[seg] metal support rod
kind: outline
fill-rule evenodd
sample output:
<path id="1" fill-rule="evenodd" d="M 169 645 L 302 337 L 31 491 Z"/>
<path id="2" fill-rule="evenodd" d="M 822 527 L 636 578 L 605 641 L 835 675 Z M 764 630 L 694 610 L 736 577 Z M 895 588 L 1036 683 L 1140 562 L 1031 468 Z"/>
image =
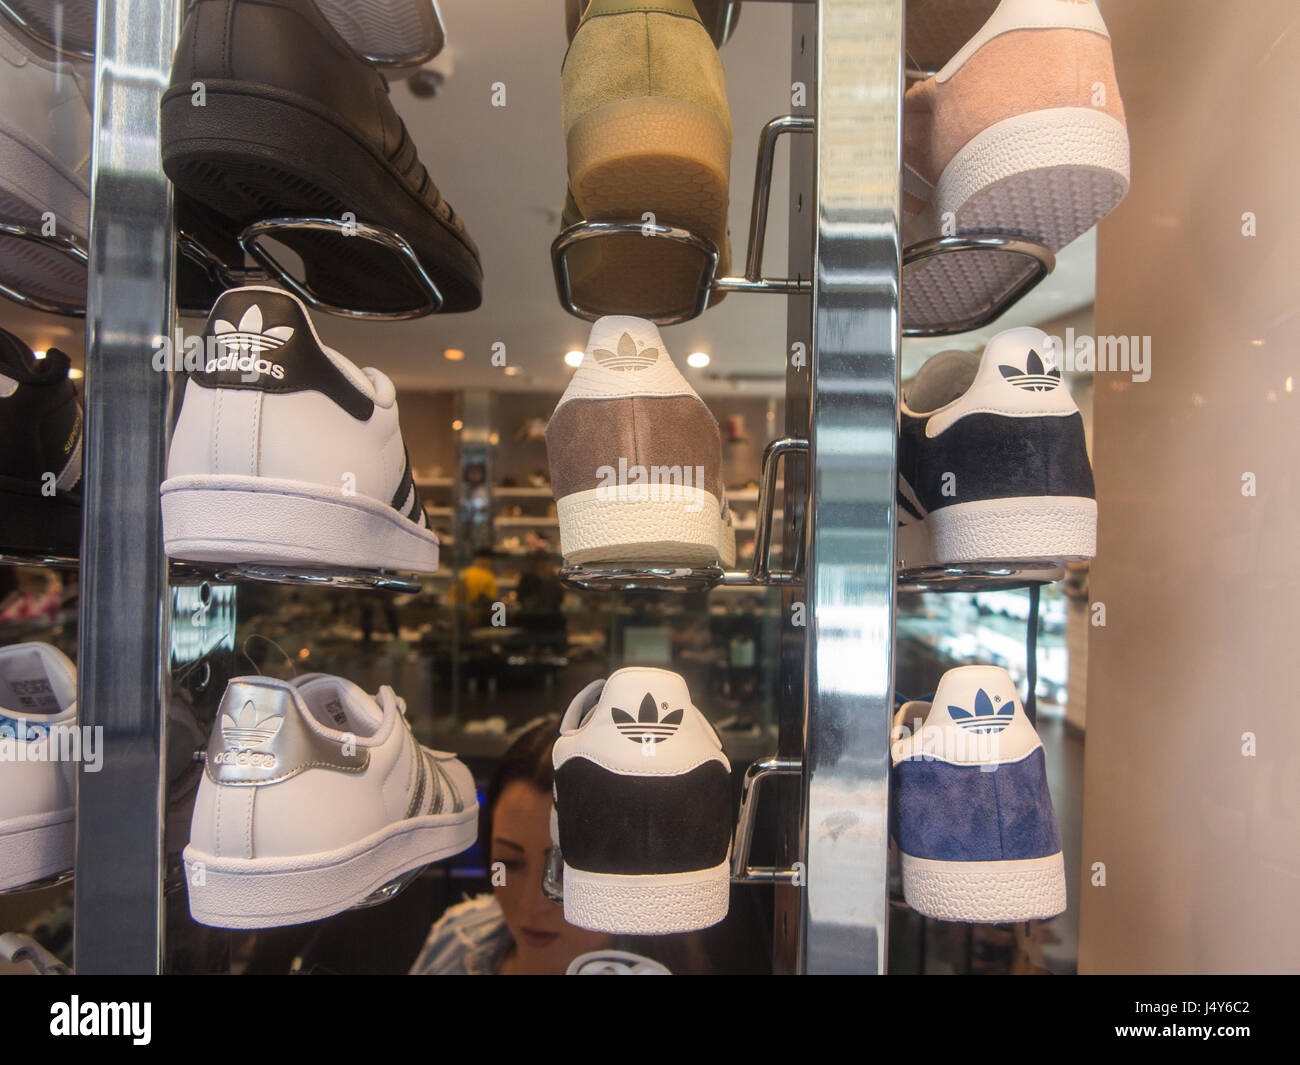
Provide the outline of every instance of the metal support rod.
<path id="1" fill-rule="evenodd" d="M 772 867 L 753 867 L 748 864 L 757 815 L 760 786 L 764 780 L 776 776 L 798 776 L 802 770 L 801 760 L 774 756 L 751 764 L 746 771 L 743 781 L 738 819 L 733 842 L 731 864 L 731 878 L 733 882 L 775 882 L 793 884 L 797 882 L 798 870 Z"/>
<path id="2" fill-rule="evenodd" d="M 807 870 L 800 922 L 800 970 L 811 973 L 884 972 L 887 920 L 889 733 L 892 696 L 895 514 L 901 243 L 900 223 L 901 125 L 903 82 L 903 0 L 820 0 L 817 38 L 817 237 L 814 287 L 808 574 L 808 636 L 802 841 Z"/>
<path id="3" fill-rule="evenodd" d="M 783 132 L 815 132 L 815 121 L 812 117 L 787 115 L 771 119 L 761 131 L 756 168 L 746 261 L 745 279 L 754 282 L 761 278 L 776 145 Z"/>
<path id="4" fill-rule="evenodd" d="M 171 63 L 179 5 L 162 0 L 104 0 L 99 6 L 87 325 L 85 463 L 78 700 L 80 725 L 102 730 L 102 767 L 78 772 L 74 955 L 79 973 L 146 973 L 159 971 L 162 951 L 162 860 L 167 586 L 157 491 L 163 474 L 168 423 L 168 377 L 152 368 L 152 353 L 171 328 L 173 249 L 170 188 L 160 164 L 159 106 Z"/>

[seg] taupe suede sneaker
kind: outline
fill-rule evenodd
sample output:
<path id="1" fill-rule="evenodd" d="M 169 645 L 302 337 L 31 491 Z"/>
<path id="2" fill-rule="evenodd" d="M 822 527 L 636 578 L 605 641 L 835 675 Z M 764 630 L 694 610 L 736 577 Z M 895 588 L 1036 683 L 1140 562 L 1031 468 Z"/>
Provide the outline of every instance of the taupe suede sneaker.
<path id="1" fill-rule="evenodd" d="M 735 530 L 723 492 L 720 429 L 707 407 L 674 365 L 655 325 L 634 317 L 608 316 L 594 323 L 584 357 L 547 426 L 547 445 L 563 555 L 569 563 L 650 563 L 683 566 L 719 564 L 731 567 L 735 561 Z"/>
<path id="2" fill-rule="evenodd" d="M 691 0 L 590 0 L 568 51 L 563 68 L 563 121 L 571 196 L 583 220 L 651 222 L 686 229 L 719 247 L 718 273 L 730 269 L 727 224 L 732 129 L 721 60 Z M 571 251 L 571 274 L 578 303 L 595 311 L 661 318 L 692 309 L 700 285 L 702 257 L 699 251 L 652 236 L 634 235 L 584 243 Z"/>

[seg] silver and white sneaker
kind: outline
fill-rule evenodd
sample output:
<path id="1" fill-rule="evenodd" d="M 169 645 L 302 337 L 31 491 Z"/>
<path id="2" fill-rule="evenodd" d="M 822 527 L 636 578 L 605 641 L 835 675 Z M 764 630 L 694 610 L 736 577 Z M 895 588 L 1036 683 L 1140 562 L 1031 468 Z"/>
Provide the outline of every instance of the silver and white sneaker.
<path id="1" fill-rule="evenodd" d="M 563 888 L 565 920 L 582 928 L 619 934 L 656 935 L 703 929 L 723 919 L 728 911 L 731 826 L 730 767 L 716 732 L 692 702 L 683 678 L 663 669 L 632 667 L 592 683 L 575 697 L 565 715 L 553 750 L 555 810 L 552 832 L 564 856 Z"/>
<path id="2" fill-rule="evenodd" d="M 266 928 L 318 920 L 349 909 L 404 875 L 472 847 L 477 835 L 478 804 L 472 774 L 453 755 L 424 748 L 415 741 L 405 717 L 405 703 L 386 685 L 372 698 L 351 682 L 323 674 L 308 674 L 287 682 L 259 676 L 232 679 L 220 704 L 193 813 L 190 842 L 184 851 L 191 914 L 198 923 L 225 928 Z"/>
<path id="3" fill-rule="evenodd" d="M 76 723 L 76 669 L 69 659 L 49 644 L 32 642 L 0 647 L 0 891 L 32 884 L 72 870 L 74 857 L 76 762 L 62 755 L 70 750 L 58 733 Z"/>
<path id="4" fill-rule="evenodd" d="M 73 238 L 84 248 L 88 245 L 90 191 L 92 78 L 88 64 L 69 60 L 21 35 L 0 19 L 0 135 L 0 222 L 39 235 Z M 63 251 L 9 234 L 0 234 L 0 285 L 38 299 L 75 308 L 86 305 L 86 266 Z"/>
<path id="5" fill-rule="evenodd" d="M 387 376 L 373 368 L 360 369 L 337 351 L 323 346 L 301 301 L 275 288 L 254 286 L 227 291 L 214 305 L 204 332 L 206 346 L 203 367 L 190 373 L 169 454 L 168 475 L 161 488 L 165 550 L 170 557 L 198 561 L 261 563 L 435 572 L 438 565 L 438 543 L 427 523 L 400 431 L 395 388 Z"/>

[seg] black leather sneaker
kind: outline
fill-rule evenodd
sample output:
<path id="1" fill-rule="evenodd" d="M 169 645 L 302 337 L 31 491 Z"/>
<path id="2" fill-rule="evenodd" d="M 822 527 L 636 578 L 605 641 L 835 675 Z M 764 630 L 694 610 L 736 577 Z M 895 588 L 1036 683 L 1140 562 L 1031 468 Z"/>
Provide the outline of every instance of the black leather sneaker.
<path id="1" fill-rule="evenodd" d="M 389 99 L 387 81 L 370 65 L 357 57 L 310 0 L 190 0 L 161 113 L 163 166 L 173 184 L 240 226 L 275 217 L 348 217 L 399 232 L 414 248 L 423 267 L 443 293 L 443 311 L 470 311 L 481 303 L 481 268 L 477 249 L 419 161 L 414 143 Z M 276 237 L 302 259 L 306 282 L 319 298 L 337 306 L 388 313 L 410 311 L 426 302 L 397 255 L 367 240 L 327 233 L 286 231 Z"/>
<path id="2" fill-rule="evenodd" d="M 82 412 L 72 382 L 68 379 L 69 359 L 63 352 L 52 348 L 39 360 L 19 338 L 0 328 L 0 553 L 33 554 L 71 558 L 79 555 L 81 512 L 80 484 L 81 476 Z"/>

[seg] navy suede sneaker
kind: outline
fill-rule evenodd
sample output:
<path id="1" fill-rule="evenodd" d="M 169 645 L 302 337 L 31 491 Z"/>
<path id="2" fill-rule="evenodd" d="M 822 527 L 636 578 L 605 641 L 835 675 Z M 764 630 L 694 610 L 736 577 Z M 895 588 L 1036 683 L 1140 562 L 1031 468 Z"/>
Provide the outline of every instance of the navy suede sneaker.
<path id="1" fill-rule="evenodd" d="M 907 386 L 900 406 L 897 504 L 899 564 L 905 568 L 1005 560 L 1043 560 L 1055 565 L 1094 556 L 1097 509 L 1081 414 L 1064 384 L 1049 336 L 1033 326 L 1002 331 L 989 341 L 982 356 L 967 352 L 944 352 L 930 358 Z"/>
<path id="2" fill-rule="evenodd" d="M 1008 672 L 995 666 L 968 666 L 944 673 L 932 703 L 909 702 L 896 711 L 892 736 L 892 830 L 901 854 L 904 895 L 909 906 L 927 916 L 950 921 L 998 923 L 1051 918 L 1067 908 L 1062 846 L 1048 788 L 1042 744 L 1021 705 Z"/>

